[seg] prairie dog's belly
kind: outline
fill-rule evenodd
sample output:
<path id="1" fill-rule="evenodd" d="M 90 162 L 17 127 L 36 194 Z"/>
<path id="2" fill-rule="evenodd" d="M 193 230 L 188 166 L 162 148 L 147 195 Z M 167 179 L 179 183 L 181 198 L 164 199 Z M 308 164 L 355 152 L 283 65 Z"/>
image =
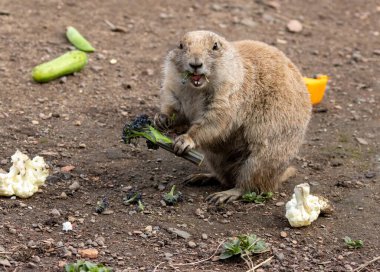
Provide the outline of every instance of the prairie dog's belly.
<path id="1" fill-rule="evenodd" d="M 181 98 L 180 100 L 182 113 L 184 114 L 189 123 L 192 123 L 202 117 L 204 112 L 204 96 L 202 93 L 196 92 L 189 90 L 183 90 L 183 91 L 180 96 Z"/>

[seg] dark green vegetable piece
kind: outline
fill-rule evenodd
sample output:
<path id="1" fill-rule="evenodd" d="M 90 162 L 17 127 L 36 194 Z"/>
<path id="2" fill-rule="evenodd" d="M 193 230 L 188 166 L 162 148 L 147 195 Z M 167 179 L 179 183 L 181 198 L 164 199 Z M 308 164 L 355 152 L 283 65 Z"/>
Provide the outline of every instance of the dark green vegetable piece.
<path id="1" fill-rule="evenodd" d="M 267 200 L 271 198 L 272 198 L 273 194 L 272 192 L 263 193 L 259 194 L 257 194 L 254 192 L 246 192 L 242 197 L 242 201 L 245 202 L 253 202 L 257 204 L 259 204 L 263 203 Z"/>
<path id="2" fill-rule="evenodd" d="M 181 201 L 182 201 L 182 196 L 181 192 L 179 192 L 175 193 L 175 185 L 173 185 L 170 192 L 165 194 L 163 198 L 164 202 L 168 205 L 171 206 L 176 204 Z"/>
<path id="3" fill-rule="evenodd" d="M 96 213 L 102 214 L 100 213 L 102 213 L 109 207 L 109 203 L 107 197 L 103 197 L 100 201 L 98 201 L 95 209 Z"/>
<path id="4" fill-rule="evenodd" d="M 138 204 L 138 202 L 142 200 L 142 196 L 141 193 L 137 192 L 130 192 L 124 199 L 124 204 L 127 205 L 134 204 Z"/>

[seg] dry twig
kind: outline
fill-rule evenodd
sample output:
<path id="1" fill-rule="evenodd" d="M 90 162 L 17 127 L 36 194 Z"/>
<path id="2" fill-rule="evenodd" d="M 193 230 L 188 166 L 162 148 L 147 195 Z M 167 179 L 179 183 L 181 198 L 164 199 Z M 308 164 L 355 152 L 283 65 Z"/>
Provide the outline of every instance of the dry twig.
<path id="1" fill-rule="evenodd" d="M 255 266 L 251 269 L 250 269 L 247 271 L 245 272 L 254 272 L 255 270 L 268 262 L 273 258 L 275 257 L 273 256 L 270 257 L 262 262 Z"/>
<path id="2" fill-rule="evenodd" d="M 196 265 L 200 263 L 205 262 L 211 259 L 215 256 L 218 251 L 220 247 L 225 241 L 224 239 L 218 246 L 214 252 L 211 256 L 205 259 L 194 262 L 188 263 L 180 263 L 176 264 L 174 263 L 170 263 L 170 266 L 175 269 L 178 268 L 175 266 L 183 266 L 192 265 Z M 166 262 L 161 262 L 154 268 L 153 272 L 154 272 L 158 271 L 158 267 L 165 263 Z"/>
<path id="3" fill-rule="evenodd" d="M 354 270 L 354 272 L 359 271 L 360 271 L 369 265 L 379 260 L 380 260 L 380 256 L 379 256 L 377 257 L 376 257 L 370 261 L 367 262 L 363 264 Z"/>

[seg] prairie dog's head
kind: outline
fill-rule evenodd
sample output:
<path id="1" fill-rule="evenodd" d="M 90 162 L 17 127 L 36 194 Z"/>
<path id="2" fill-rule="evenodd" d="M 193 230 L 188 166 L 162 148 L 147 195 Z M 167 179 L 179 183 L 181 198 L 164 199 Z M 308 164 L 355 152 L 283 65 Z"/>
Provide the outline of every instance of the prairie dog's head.
<path id="1" fill-rule="evenodd" d="M 215 80 L 218 73 L 218 69 L 222 68 L 227 59 L 231 59 L 232 57 L 228 55 L 229 43 L 222 37 L 210 31 L 193 31 L 185 34 L 180 40 L 177 47 L 170 52 L 167 60 L 174 70 L 175 69 L 183 84 L 199 89 L 205 87 L 213 80 Z"/>

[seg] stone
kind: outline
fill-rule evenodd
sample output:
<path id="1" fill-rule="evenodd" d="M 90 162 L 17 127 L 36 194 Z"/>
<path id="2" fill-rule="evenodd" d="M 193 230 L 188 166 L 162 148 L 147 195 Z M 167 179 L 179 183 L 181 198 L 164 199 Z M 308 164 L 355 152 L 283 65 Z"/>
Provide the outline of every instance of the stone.
<path id="1" fill-rule="evenodd" d="M 101 236 L 98 236 L 95 240 L 96 243 L 100 246 L 104 246 L 105 244 L 105 238 Z"/>
<path id="2" fill-rule="evenodd" d="M 75 169 L 75 166 L 71 165 L 66 165 L 68 166 L 65 166 L 60 169 L 62 173 L 63 172 L 70 172 Z"/>
<path id="3" fill-rule="evenodd" d="M 189 241 L 188 244 L 188 245 L 190 248 L 194 248 L 198 245 L 193 241 Z"/>
<path id="4" fill-rule="evenodd" d="M 63 191 L 59 197 L 59 198 L 63 199 L 67 199 L 68 197 L 66 193 L 64 192 Z"/>
<path id="5" fill-rule="evenodd" d="M 365 139 L 358 137 L 356 137 L 356 141 L 357 140 L 359 144 L 364 145 L 368 145 L 368 143 Z"/>
<path id="6" fill-rule="evenodd" d="M 74 181 L 69 187 L 70 190 L 75 191 L 79 189 L 80 187 L 80 185 L 78 181 Z"/>
<path id="7" fill-rule="evenodd" d="M 78 252 L 82 258 L 96 259 L 97 258 L 99 254 L 98 250 L 93 248 L 88 248 L 90 249 L 79 249 Z"/>
<path id="8" fill-rule="evenodd" d="M 302 31 L 303 27 L 301 23 L 297 20 L 290 20 L 287 25 L 287 30 L 292 33 L 297 33 Z"/>
<path id="9" fill-rule="evenodd" d="M 7 267 L 10 267 L 11 265 L 9 261 L 10 260 L 4 259 L 0 259 L 0 265 Z"/>
<path id="10" fill-rule="evenodd" d="M 281 252 L 277 253 L 275 255 L 277 259 L 281 261 L 285 259 L 285 255 Z"/>
<path id="11" fill-rule="evenodd" d="M 250 18 L 245 18 L 243 19 L 242 19 L 240 23 L 243 25 L 250 27 L 254 27 L 258 24 Z"/>
<path id="12" fill-rule="evenodd" d="M 214 11 L 222 11 L 223 8 L 222 5 L 218 4 L 214 3 L 216 4 L 212 4 L 211 7 L 211 9 Z"/>
<path id="13" fill-rule="evenodd" d="M 375 176 L 376 178 L 376 173 L 371 171 L 369 171 L 364 174 L 365 178 L 370 179 L 374 178 Z"/>
<path id="14" fill-rule="evenodd" d="M 191 237 L 191 234 L 185 231 L 175 228 L 168 228 L 168 231 L 175 234 L 184 239 L 187 239 Z"/>
<path id="15" fill-rule="evenodd" d="M 51 215 L 55 217 L 59 217 L 61 215 L 59 211 L 60 210 L 58 210 L 54 208 L 55 209 L 53 209 L 48 213 Z"/>
<path id="16" fill-rule="evenodd" d="M 169 253 L 164 253 L 165 259 L 169 260 L 170 259 L 173 257 L 173 254 Z"/>

